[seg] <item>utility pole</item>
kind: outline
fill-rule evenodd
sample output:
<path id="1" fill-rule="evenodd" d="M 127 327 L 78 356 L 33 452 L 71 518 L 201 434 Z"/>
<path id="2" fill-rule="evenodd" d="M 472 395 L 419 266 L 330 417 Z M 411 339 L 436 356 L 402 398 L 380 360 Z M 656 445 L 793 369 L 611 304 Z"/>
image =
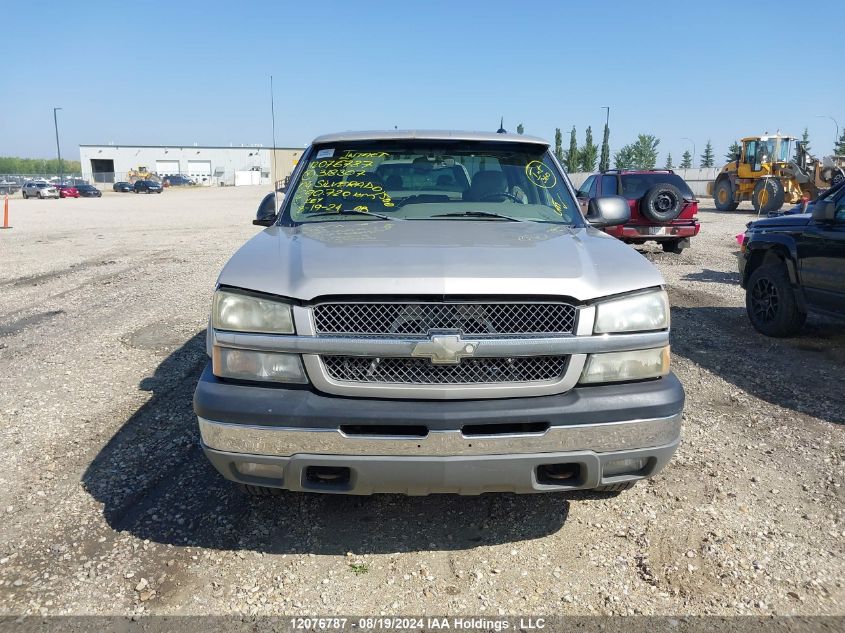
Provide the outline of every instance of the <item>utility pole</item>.
<path id="1" fill-rule="evenodd" d="M 63 167 L 61 158 L 59 138 L 58 128 L 57 121 L 57 111 L 63 109 L 60 107 L 53 107 L 54 119 L 54 123 L 56 138 L 57 150 L 59 167 L 60 177 L 59 184 L 63 183 Z"/>

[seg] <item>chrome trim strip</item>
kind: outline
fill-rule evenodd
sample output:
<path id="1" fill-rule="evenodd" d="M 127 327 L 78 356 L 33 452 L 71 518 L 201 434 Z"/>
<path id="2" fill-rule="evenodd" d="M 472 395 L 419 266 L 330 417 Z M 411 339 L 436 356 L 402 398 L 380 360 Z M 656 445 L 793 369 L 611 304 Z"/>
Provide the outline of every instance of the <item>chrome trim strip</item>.
<path id="1" fill-rule="evenodd" d="M 202 441 L 209 448 L 221 451 L 259 455 L 288 457 L 296 454 L 351 455 L 399 455 L 432 456 L 485 455 L 537 453 L 588 450 L 600 453 L 661 446 L 676 442 L 680 438 L 682 414 L 678 413 L 671 417 L 557 427 L 552 427 L 542 434 L 465 437 L 459 430 L 431 431 L 424 437 L 349 436 L 336 429 L 308 429 L 288 427 L 274 427 L 221 423 L 198 418 Z"/>
<path id="2" fill-rule="evenodd" d="M 323 355 L 352 355 L 378 357 L 390 356 L 411 357 L 417 344 L 428 339 L 424 338 L 399 338 L 375 337 L 276 335 L 242 333 L 213 330 L 214 344 L 227 347 L 265 351 Z M 475 345 L 473 357 L 495 357 L 584 354 L 625 351 L 663 347 L 669 343 L 669 331 L 578 336 L 507 338 L 496 338 L 470 337 L 466 342 Z"/>

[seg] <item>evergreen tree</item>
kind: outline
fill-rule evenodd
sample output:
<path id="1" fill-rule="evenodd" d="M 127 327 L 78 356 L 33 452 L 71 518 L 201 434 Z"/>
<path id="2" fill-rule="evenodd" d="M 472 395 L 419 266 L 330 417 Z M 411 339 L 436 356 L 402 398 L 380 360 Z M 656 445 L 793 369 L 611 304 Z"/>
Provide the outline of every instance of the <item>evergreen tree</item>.
<path id="1" fill-rule="evenodd" d="M 682 161 L 679 167 L 683 169 L 688 169 L 692 167 L 692 158 L 691 154 L 689 150 L 685 150 L 682 156 Z"/>
<path id="2" fill-rule="evenodd" d="M 555 143 L 554 154 L 558 161 L 562 164 L 564 163 L 564 156 L 562 148 L 562 134 L 560 128 L 556 128 L 555 133 Z"/>
<path id="3" fill-rule="evenodd" d="M 522 135 L 524 132 L 524 127 L 522 123 L 519 123 L 516 128 L 517 134 L 518 134 Z"/>
<path id="4" fill-rule="evenodd" d="M 598 151 L 598 147 L 593 142 L 591 127 L 587 126 L 585 144 L 579 149 L 579 167 L 581 172 L 591 172 L 595 170 Z"/>
<path id="5" fill-rule="evenodd" d="M 634 155 L 635 167 L 639 169 L 653 169 L 656 165 L 658 153 L 657 148 L 660 141 L 654 135 L 639 134 L 636 143 L 633 145 L 634 149 Z"/>
<path id="6" fill-rule="evenodd" d="M 731 145 L 729 146 L 728 151 L 725 157 L 727 162 L 735 161 L 737 156 L 741 153 L 741 145 L 737 141 L 733 141 Z"/>
<path id="7" fill-rule="evenodd" d="M 599 170 L 603 172 L 609 169 L 610 163 L 609 140 L 609 128 L 607 123 L 604 128 L 603 140 L 601 149 L 601 153 L 599 163 Z"/>
<path id="8" fill-rule="evenodd" d="M 710 168 L 714 166 L 715 162 L 715 158 L 711 141 L 708 138 L 708 140 L 703 153 L 700 157 L 700 167 L 705 168 Z"/>
<path id="9" fill-rule="evenodd" d="M 579 165 L 579 160 L 575 126 L 573 126 L 571 132 L 569 149 L 566 155 L 566 168 L 568 173 L 573 173 L 577 172 Z"/>
<path id="10" fill-rule="evenodd" d="M 616 169 L 630 169 L 635 167 L 635 149 L 633 145 L 629 144 L 624 146 L 614 154 L 614 165 Z"/>
<path id="11" fill-rule="evenodd" d="M 845 155 L 845 130 L 843 130 L 842 134 L 837 142 L 834 147 L 834 154 L 840 156 Z"/>
<path id="12" fill-rule="evenodd" d="M 674 166 L 671 153 L 670 151 L 667 155 L 665 166 L 665 169 L 672 169 L 675 167 Z"/>
<path id="13" fill-rule="evenodd" d="M 807 153 L 810 153 L 810 141 L 809 136 L 808 129 L 806 126 L 802 134 L 802 139 L 801 141 L 803 146 Z"/>

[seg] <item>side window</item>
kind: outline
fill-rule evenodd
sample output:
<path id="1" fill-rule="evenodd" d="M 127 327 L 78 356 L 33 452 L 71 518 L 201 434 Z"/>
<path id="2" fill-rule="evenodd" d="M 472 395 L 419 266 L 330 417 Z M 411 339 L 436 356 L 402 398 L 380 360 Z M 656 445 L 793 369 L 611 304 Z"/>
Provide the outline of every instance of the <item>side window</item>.
<path id="1" fill-rule="evenodd" d="M 601 192 L 602 196 L 608 196 L 617 195 L 617 177 L 609 175 L 603 175 L 601 182 Z"/>
<path id="2" fill-rule="evenodd" d="M 589 176 L 582 184 L 579 188 L 577 193 L 578 197 L 592 197 L 595 192 L 596 176 Z"/>
<path id="3" fill-rule="evenodd" d="M 749 141 L 746 147 L 745 163 L 752 165 L 754 165 L 756 160 L 757 152 L 757 141 Z"/>

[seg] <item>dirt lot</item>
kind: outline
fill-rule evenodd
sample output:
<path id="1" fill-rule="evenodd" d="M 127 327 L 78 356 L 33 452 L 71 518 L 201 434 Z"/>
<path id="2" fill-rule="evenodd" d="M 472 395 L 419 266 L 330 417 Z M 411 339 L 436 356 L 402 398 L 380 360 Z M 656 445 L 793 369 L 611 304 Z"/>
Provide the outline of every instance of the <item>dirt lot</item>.
<path id="1" fill-rule="evenodd" d="M 12 230 L 0 233 L 0 498 L 0 613 L 178 613 L 631 614 L 845 614 L 845 493 L 843 489 L 845 336 L 840 325 L 812 317 L 803 336 L 790 340 L 766 339 L 749 328 L 737 279 L 734 236 L 754 214 L 749 210 L 723 215 L 703 206 L 701 235 L 681 257 L 645 249 L 666 276 L 673 304 L 673 366 L 687 389 L 684 441 L 674 461 L 655 479 L 621 495 L 510 495 L 353 498 L 297 494 L 259 501 L 245 498 L 213 470 L 201 453 L 190 398 L 204 362 L 203 333 L 216 274 L 233 251 L 259 228 L 249 223 L 263 190 L 256 187 L 170 192 L 157 196 L 107 193 L 102 199 L 11 201 Z"/>

